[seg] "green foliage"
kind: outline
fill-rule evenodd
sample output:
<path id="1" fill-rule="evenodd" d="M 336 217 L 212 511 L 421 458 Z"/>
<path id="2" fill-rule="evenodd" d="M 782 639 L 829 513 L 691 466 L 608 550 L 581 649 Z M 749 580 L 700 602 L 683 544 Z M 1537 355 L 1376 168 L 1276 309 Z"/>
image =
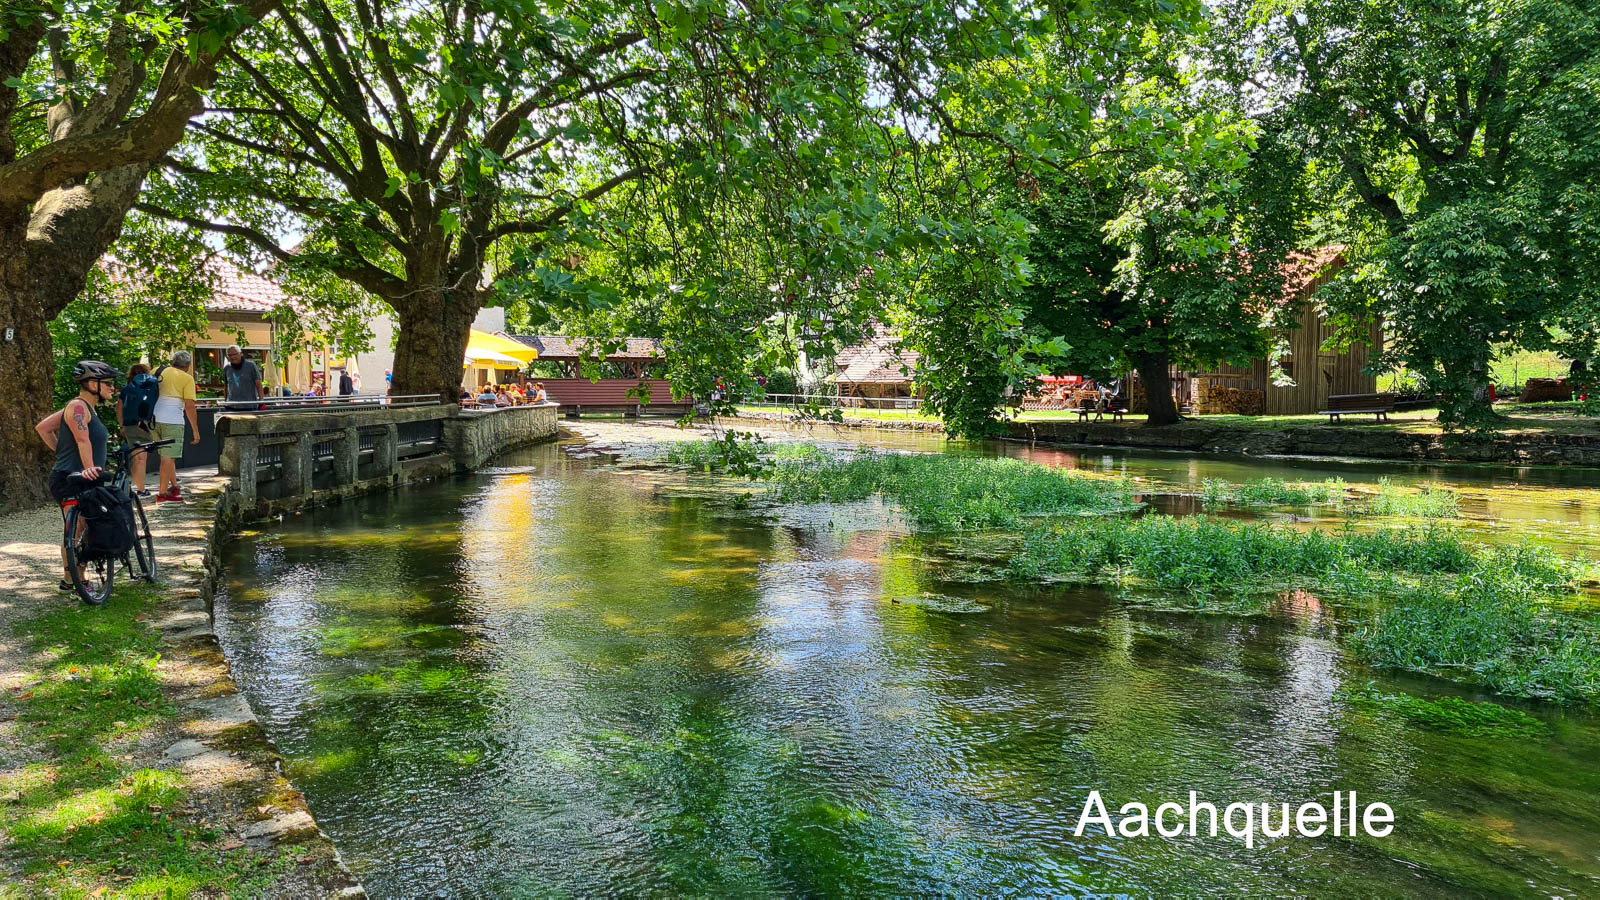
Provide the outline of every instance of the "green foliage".
<path id="1" fill-rule="evenodd" d="M 1176 594 L 1193 607 L 1257 612 L 1268 596 L 1288 586 L 1300 586 L 1356 604 L 1351 613 L 1361 623 L 1353 642 L 1358 655 L 1372 664 L 1464 678 L 1508 694 L 1593 703 L 1600 702 L 1600 631 L 1589 619 L 1556 609 L 1586 574 L 1583 567 L 1539 548 L 1473 549 L 1453 532 L 1433 527 L 1362 533 L 1348 531 L 1336 534 L 1205 519 L 1146 518 L 1061 523 L 1029 533 L 1006 571 L 1012 578 L 1069 577 L 1134 583 Z"/>
<path id="2" fill-rule="evenodd" d="M 1461 579 L 1426 579 L 1399 589 L 1351 639 L 1357 652 L 1376 665 L 1442 674 L 1484 684 L 1504 693 L 1567 702 L 1600 703 L 1600 631 L 1590 619 L 1552 609 L 1550 599 L 1566 585 L 1558 577 L 1563 567 L 1526 547 L 1517 551 L 1482 555 L 1473 571 Z"/>
<path id="3" fill-rule="evenodd" d="M 768 471 L 768 465 L 762 454 L 767 445 L 759 433 L 728 431 L 717 439 L 708 441 L 683 441 L 669 444 L 664 455 L 666 462 L 687 466 L 707 472 L 717 472 L 737 477 L 754 478 L 762 477 Z"/>
<path id="4" fill-rule="evenodd" d="M 1234 38 L 1218 45 L 1220 63 L 1249 95 L 1283 110 L 1294 137 L 1313 159 L 1312 177 L 1321 185 L 1327 239 L 1343 242 L 1350 263 L 1318 298 L 1332 307 L 1344 338 L 1359 337 L 1379 315 L 1389 336 L 1378 366 L 1403 366 L 1442 394 L 1441 418 L 1451 425 L 1475 427 L 1495 424 L 1485 398 L 1494 347 L 1550 349 L 1564 333 L 1569 357 L 1593 353 L 1596 308 L 1594 288 L 1600 273 L 1600 134 L 1593 126 L 1600 112 L 1600 8 L 1591 0 L 1452 0 L 1421 7 L 1396 0 L 1346 0 L 1290 6 L 1271 0 L 1243 0 L 1218 7 Z"/>
<path id="5" fill-rule="evenodd" d="M 776 462 L 770 475 L 773 495 L 782 502 L 853 502 L 879 494 L 899 505 L 915 527 L 933 532 L 1015 527 L 1035 517 L 1123 511 L 1132 508 L 1132 489 L 1127 483 L 1102 480 L 1020 461 L 864 451 L 842 458 L 797 453 Z"/>
<path id="6" fill-rule="evenodd" d="M 1346 497 L 1346 486 L 1342 479 L 1334 478 L 1318 483 L 1292 483 L 1270 477 L 1238 484 L 1218 479 L 1204 479 L 1202 483 L 1202 497 L 1207 505 L 1234 504 L 1248 506 L 1307 506 L 1323 504 L 1342 504 Z"/>
<path id="7" fill-rule="evenodd" d="M 1473 563 L 1473 555 L 1455 534 L 1430 528 L 1367 534 L 1301 531 L 1264 524 L 1246 524 L 1202 517 L 1182 518 L 1147 516 L 1136 520 L 1116 519 L 1092 522 L 1071 522 L 1029 532 L 1007 570 L 1013 578 L 1065 575 L 1102 579 L 1135 578 L 1160 589 L 1183 592 L 1203 601 L 1225 596 L 1246 596 L 1277 588 L 1286 581 L 1311 578 L 1336 580 L 1366 569 L 1428 574 L 1468 572 Z"/>
<path id="8" fill-rule="evenodd" d="M 1402 516 L 1420 518 L 1446 518 L 1458 516 L 1460 512 L 1459 497 L 1454 491 L 1435 484 L 1425 484 L 1415 490 L 1406 489 L 1392 484 L 1386 477 L 1379 480 L 1378 493 L 1365 505 L 1364 512 L 1369 515 L 1382 516 Z"/>

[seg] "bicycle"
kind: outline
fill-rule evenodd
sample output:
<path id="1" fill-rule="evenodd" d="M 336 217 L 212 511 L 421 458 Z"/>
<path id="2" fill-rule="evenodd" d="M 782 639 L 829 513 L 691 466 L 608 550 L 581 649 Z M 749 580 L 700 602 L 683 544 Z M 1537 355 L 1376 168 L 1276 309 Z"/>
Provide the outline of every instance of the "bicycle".
<path id="1" fill-rule="evenodd" d="M 82 478 L 81 472 L 68 476 L 68 482 L 79 491 L 97 485 L 104 485 L 131 501 L 135 532 L 132 552 L 120 554 L 120 560 L 131 578 L 154 583 L 158 573 L 151 531 L 140 498 L 128 488 L 128 474 L 134 452 L 150 453 L 175 441 L 164 441 L 124 444 L 114 451 L 105 471 L 111 474 L 92 481 Z M 83 602 L 90 605 L 103 605 L 112 592 L 118 559 L 86 551 L 87 527 L 79 527 L 83 520 L 77 499 L 61 504 L 64 521 L 63 542 L 66 564 L 74 590 Z"/>

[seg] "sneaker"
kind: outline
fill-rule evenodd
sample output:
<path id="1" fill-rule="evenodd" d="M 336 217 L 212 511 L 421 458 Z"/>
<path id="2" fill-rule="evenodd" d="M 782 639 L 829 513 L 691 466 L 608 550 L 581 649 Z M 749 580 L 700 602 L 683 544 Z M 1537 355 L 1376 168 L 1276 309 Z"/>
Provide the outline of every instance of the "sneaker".
<path id="1" fill-rule="evenodd" d="M 75 586 L 65 579 L 58 580 L 58 591 L 70 593 L 75 591 Z"/>
<path id="2" fill-rule="evenodd" d="M 155 499 L 159 502 L 185 502 L 183 497 L 178 490 L 174 490 L 166 493 L 156 494 Z"/>
<path id="3" fill-rule="evenodd" d="M 152 496 L 152 492 L 147 489 L 142 489 L 134 492 L 136 496 L 142 499 L 150 498 Z"/>

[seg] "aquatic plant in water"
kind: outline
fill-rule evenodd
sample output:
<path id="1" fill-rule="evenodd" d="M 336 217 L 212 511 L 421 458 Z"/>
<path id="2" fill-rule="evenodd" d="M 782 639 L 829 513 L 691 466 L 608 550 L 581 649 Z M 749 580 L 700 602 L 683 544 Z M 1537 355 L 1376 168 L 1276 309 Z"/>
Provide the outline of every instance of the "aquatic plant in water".
<path id="1" fill-rule="evenodd" d="M 1346 496 L 1346 483 L 1340 478 L 1327 479 L 1321 482 L 1288 482 L 1280 479 L 1265 478 L 1237 484 L 1220 479 L 1205 479 L 1202 483 L 1202 498 L 1207 505 L 1282 506 L 1305 506 L 1343 503 Z"/>
<path id="2" fill-rule="evenodd" d="M 1371 682 L 1360 688 L 1343 688 L 1335 694 L 1337 698 L 1355 707 L 1393 714 L 1419 726 L 1446 733 L 1469 737 L 1492 735 L 1518 735 L 1531 738 L 1545 736 L 1550 731 L 1544 722 L 1524 712 L 1495 703 L 1448 696 L 1432 699 L 1405 694 L 1384 693 Z"/>
<path id="3" fill-rule="evenodd" d="M 1143 519 L 1061 523 L 1029 533 L 1008 566 L 1007 576 L 1024 579 L 1058 576 L 1143 585 L 1171 593 L 1194 609 L 1261 610 L 1267 607 L 1271 592 L 1286 584 L 1303 584 L 1348 601 L 1359 624 L 1351 643 L 1358 656 L 1371 664 L 1444 675 L 1487 685 L 1503 693 L 1600 704 L 1600 629 L 1590 620 L 1558 608 L 1585 575 L 1585 566 L 1536 547 L 1475 549 L 1450 529 L 1432 526 L 1376 532 L 1305 532 L 1270 525 L 1150 516 Z"/>
<path id="4" fill-rule="evenodd" d="M 1393 484 L 1385 477 L 1379 481 L 1378 492 L 1367 504 L 1364 511 L 1369 515 L 1382 516 L 1403 516 L 1417 518 L 1441 518 L 1454 517 L 1460 514 L 1459 497 L 1455 492 L 1435 484 L 1425 484 L 1413 492 Z"/>
<path id="5" fill-rule="evenodd" d="M 1032 517 L 1112 512 L 1134 509 L 1131 483 L 1099 479 L 1021 461 L 862 451 L 841 459 L 800 453 L 776 460 L 769 474 L 772 495 L 782 502 L 854 502 L 879 493 L 900 505 L 913 525 L 922 530 L 945 531 L 1018 527 Z"/>

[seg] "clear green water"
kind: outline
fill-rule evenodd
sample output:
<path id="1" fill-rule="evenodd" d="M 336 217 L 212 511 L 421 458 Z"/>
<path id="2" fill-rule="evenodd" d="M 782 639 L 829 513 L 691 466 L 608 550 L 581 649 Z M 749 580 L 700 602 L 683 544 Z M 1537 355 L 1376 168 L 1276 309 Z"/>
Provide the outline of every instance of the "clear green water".
<path id="1" fill-rule="evenodd" d="M 1538 704 L 1516 705 L 1542 723 L 1529 729 L 1448 731 L 1350 696 L 1375 681 L 1378 690 L 1421 697 L 1468 696 L 1440 682 L 1382 677 L 1342 659 L 1336 617 L 1312 603 L 1278 619 L 1235 619 L 1157 612 L 1090 591 L 946 582 L 949 546 L 893 531 L 781 525 L 673 489 L 685 477 L 607 468 L 545 446 L 503 460 L 504 468 L 467 480 L 426 484 L 285 521 L 228 549 L 216 625 L 239 678 L 320 821 L 374 896 L 964 894 L 1600 895 L 1600 718 Z M 1112 839 L 1071 833 L 1088 790 L 1116 801 L 1185 799 L 1299 801 L 1350 789 L 1396 808 L 1396 832 L 1387 839 L 1278 839 L 1249 850 L 1229 837 Z M 1524 514 L 1514 527 L 1580 542 L 1595 520 L 1593 497 L 1557 474 L 1530 501 L 1485 500 Z M 1255 467 L 1237 476 L 1214 472 L 1208 460 L 1095 453 L 1162 483 L 1198 477 L 1285 476 Z M 926 592 L 977 601 L 987 612 L 936 613 L 916 601 Z"/>

